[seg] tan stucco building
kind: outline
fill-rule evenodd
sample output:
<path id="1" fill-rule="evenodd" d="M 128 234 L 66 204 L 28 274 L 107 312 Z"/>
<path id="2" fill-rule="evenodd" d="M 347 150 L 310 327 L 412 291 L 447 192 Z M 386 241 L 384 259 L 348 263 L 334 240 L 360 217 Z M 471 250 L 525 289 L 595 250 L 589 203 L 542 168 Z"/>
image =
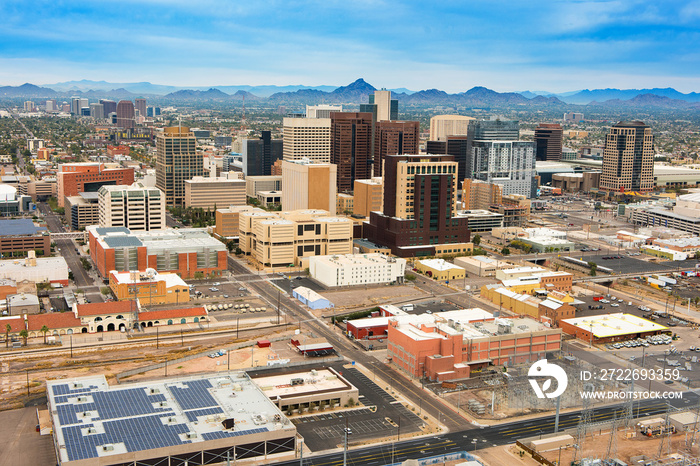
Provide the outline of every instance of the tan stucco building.
<path id="1" fill-rule="evenodd" d="M 354 198 L 353 213 L 360 216 L 369 217 L 371 211 L 383 211 L 383 179 L 380 177 L 375 177 L 370 179 L 354 181 Z"/>
<path id="2" fill-rule="evenodd" d="M 282 164 L 282 209 L 286 211 L 309 209 L 327 210 L 331 215 L 336 215 L 337 190 L 336 186 L 337 168 L 335 164 L 315 162 L 309 159 L 291 160 L 285 160 Z"/>
<path id="3" fill-rule="evenodd" d="M 231 205 L 240 206 L 246 204 L 246 181 L 237 178 L 231 179 L 224 177 L 211 178 L 207 177 L 194 177 L 190 180 L 185 181 L 185 206 L 205 209 L 212 208 L 223 205 Z"/>

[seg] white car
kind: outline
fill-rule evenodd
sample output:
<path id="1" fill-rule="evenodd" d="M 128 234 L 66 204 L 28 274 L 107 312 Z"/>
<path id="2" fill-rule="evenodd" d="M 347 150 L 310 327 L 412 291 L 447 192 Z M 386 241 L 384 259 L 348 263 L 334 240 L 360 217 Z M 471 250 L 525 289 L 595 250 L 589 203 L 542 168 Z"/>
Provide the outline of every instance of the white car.
<path id="1" fill-rule="evenodd" d="M 612 302 L 611 307 L 619 307 L 619 304 L 615 303 L 613 303 Z"/>

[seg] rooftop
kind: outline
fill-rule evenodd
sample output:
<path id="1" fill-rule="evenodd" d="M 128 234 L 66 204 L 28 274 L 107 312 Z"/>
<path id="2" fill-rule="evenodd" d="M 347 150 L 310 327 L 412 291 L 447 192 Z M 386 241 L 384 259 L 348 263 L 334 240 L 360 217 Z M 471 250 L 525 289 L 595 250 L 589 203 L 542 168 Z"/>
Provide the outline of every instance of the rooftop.
<path id="1" fill-rule="evenodd" d="M 456 269 L 459 270 L 465 270 L 461 267 L 457 266 L 442 259 L 427 259 L 419 261 L 419 263 L 427 267 L 440 271 L 444 271 Z"/>
<path id="2" fill-rule="evenodd" d="M 587 331 L 592 331 L 595 338 L 601 338 L 622 335 L 635 334 L 643 332 L 648 332 L 666 330 L 669 328 L 643 318 L 629 314 L 617 313 L 567 319 L 561 321 Z"/>
<path id="3" fill-rule="evenodd" d="M 66 260 L 61 255 L 56 257 L 44 257 L 36 259 L 36 269 L 67 269 L 68 267 Z M 7 278 L 7 274 L 13 271 L 28 268 L 34 268 L 33 266 L 29 265 L 27 260 L 24 258 L 22 259 L 9 259 L 0 261 L 0 274 L 6 278 Z"/>
<path id="4" fill-rule="evenodd" d="M 31 219 L 6 219 L 4 220 L 0 220 L 0 235 L 3 236 L 28 235 L 33 235 L 46 232 L 46 228 L 35 226 Z"/>
<path id="5" fill-rule="evenodd" d="M 86 316 L 114 314 L 127 314 L 134 311 L 134 305 L 133 301 L 114 301 L 110 302 L 90 303 L 76 305 L 77 309 L 77 314 L 79 317 Z"/>
<path id="6" fill-rule="evenodd" d="M 152 276 L 144 275 L 143 273 L 121 272 L 111 271 L 110 275 L 115 277 L 116 282 L 120 284 L 131 284 L 144 282 L 145 283 L 150 283 L 164 281 L 166 288 L 177 286 L 186 287 L 189 285 L 176 273 L 160 273 L 156 272 Z"/>
<path id="7" fill-rule="evenodd" d="M 95 458 L 178 446 L 271 431 L 289 430 L 292 436 L 295 429 L 271 401 L 244 373 L 230 375 L 213 375 L 109 386 L 104 376 L 47 381 L 47 392 L 53 420 L 55 441 L 60 462 L 95 459 Z M 223 420 L 231 420 L 234 427 L 226 429 Z"/>
<path id="8" fill-rule="evenodd" d="M 346 381 L 334 371 L 327 369 L 320 369 L 309 372 L 301 372 L 287 373 L 260 377 L 256 377 L 252 380 L 272 401 L 278 397 L 283 398 L 293 396 L 297 396 L 324 391 L 341 390 L 352 388 L 352 385 Z M 290 384 L 292 379 L 302 379 L 305 383 L 294 385 Z"/>

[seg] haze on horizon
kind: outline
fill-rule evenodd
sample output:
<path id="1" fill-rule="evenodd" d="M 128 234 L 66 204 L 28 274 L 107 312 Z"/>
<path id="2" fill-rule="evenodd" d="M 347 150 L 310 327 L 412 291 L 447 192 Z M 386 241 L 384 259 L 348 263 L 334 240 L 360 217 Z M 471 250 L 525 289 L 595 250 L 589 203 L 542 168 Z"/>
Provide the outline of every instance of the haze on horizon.
<path id="1" fill-rule="evenodd" d="M 506 0 L 486 2 L 442 1 L 427 8 L 424 1 L 357 0 L 353 2 L 330 0 L 236 2 L 219 0 L 112 0 L 96 1 L 77 0 L 68 2 L 8 0 L 0 3 L 0 85 L 43 84 L 85 79 L 114 82 L 142 82 L 178 86 L 253 85 L 345 85 L 360 76 L 376 87 L 422 89 L 436 88 L 450 92 L 460 92 L 479 85 L 499 91 L 534 91 L 565 92 L 579 89 L 673 87 L 682 92 L 700 91 L 700 27 L 700 0 L 658 3 L 647 0 L 514 2 Z"/>

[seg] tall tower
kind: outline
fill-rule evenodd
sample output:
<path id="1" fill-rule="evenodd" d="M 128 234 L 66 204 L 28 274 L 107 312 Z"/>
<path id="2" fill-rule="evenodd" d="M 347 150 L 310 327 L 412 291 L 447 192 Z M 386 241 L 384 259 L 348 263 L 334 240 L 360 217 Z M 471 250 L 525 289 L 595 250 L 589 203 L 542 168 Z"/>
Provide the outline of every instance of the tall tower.
<path id="1" fill-rule="evenodd" d="M 136 99 L 135 100 L 135 109 L 139 111 L 139 115 L 145 117 L 147 114 L 147 102 L 145 98 L 138 98 Z"/>
<path id="2" fill-rule="evenodd" d="M 165 196 L 166 206 L 183 206 L 185 197 L 185 182 L 195 176 L 204 176 L 202 155 L 196 153 L 196 138 L 188 127 L 168 127 L 156 136 L 156 148 L 157 152 L 156 165 L 156 187 L 162 191 Z"/>
<path id="3" fill-rule="evenodd" d="M 378 121 L 375 127 L 375 133 L 373 171 L 375 177 L 382 176 L 383 162 L 384 158 L 388 155 L 417 154 L 419 147 L 419 121 Z"/>
<path id="4" fill-rule="evenodd" d="M 124 129 L 130 128 L 134 128 L 135 124 L 134 119 L 135 114 L 134 109 L 134 105 L 132 101 L 126 100 L 122 100 L 118 102 L 116 109 L 117 117 L 117 126 Z"/>
<path id="5" fill-rule="evenodd" d="M 371 175 L 371 167 L 373 140 L 373 128 L 372 114 L 363 112 L 332 112 L 331 117 L 331 153 L 330 162 L 337 165 L 337 192 L 352 191 L 354 179 L 369 179 Z"/>
<path id="6" fill-rule="evenodd" d="M 535 143 L 535 156 L 537 161 L 559 161 L 562 157 L 562 150 L 563 130 L 559 124 L 548 124 L 544 123 L 538 125 L 535 131 L 534 139 Z"/>
<path id="7" fill-rule="evenodd" d="M 653 137 L 650 127 L 640 121 L 623 121 L 614 125 L 607 136 L 604 150 L 602 172 L 600 184 L 600 189 L 611 191 L 621 191 L 625 190 L 640 191 L 651 191 L 654 185 L 653 168 Z"/>
<path id="8" fill-rule="evenodd" d="M 313 161 L 321 163 L 330 163 L 330 153 L 331 139 L 330 135 L 331 127 L 331 122 L 330 118 L 283 118 L 283 159 L 289 161 L 307 158 Z"/>

